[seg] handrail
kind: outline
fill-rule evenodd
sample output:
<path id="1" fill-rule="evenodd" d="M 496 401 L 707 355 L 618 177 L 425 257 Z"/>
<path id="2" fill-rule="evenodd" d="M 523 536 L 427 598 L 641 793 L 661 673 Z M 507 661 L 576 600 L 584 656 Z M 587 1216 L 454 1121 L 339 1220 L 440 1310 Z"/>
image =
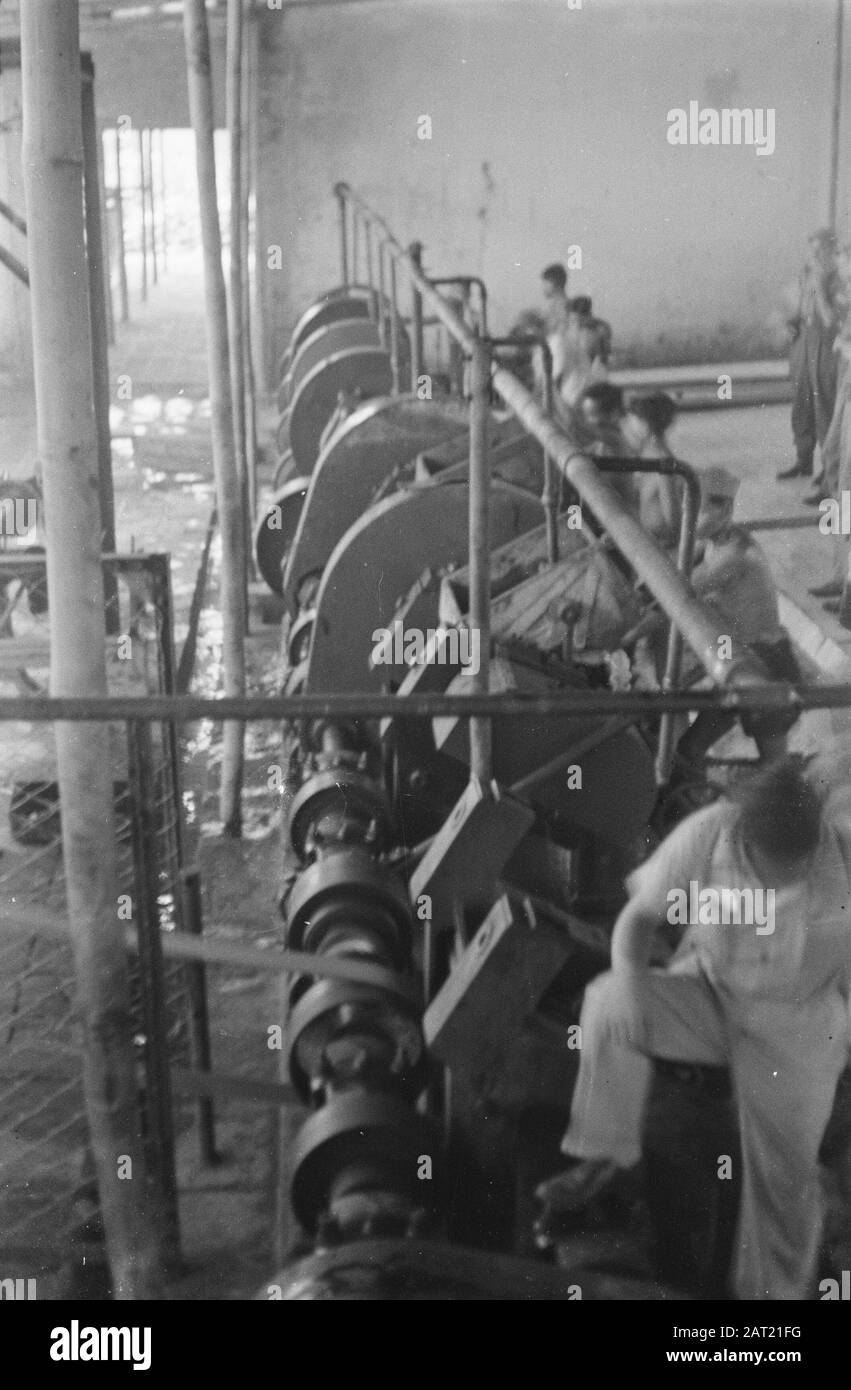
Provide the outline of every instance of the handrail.
<path id="1" fill-rule="evenodd" d="M 757 659 L 748 653 L 727 660 L 720 655 L 722 638 L 727 638 L 668 556 L 656 544 L 565 429 L 551 418 L 509 369 L 491 361 L 491 384 L 530 434 L 537 439 L 600 522 L 651 593 L 678 628 L 712 682 L 719 686 L 765 683 L 766 673 Z M 363 220 L 368 220 L 379 230 L 397 266 L 404 270 L 417 298 L 424 302 L 471 357 L 479 340 L 432 285 L 413 256 L 400 245 L 384 219 L 343 181 L 333 190 L 341 205 L 349 202 Z"/>
<path id="2" fill-rule="evenodd" d="M 628 712 L 642 718 L 662 711 L 681 712 L 709 710 L 740 711 L 795 711 L 851 707 L 851 683 L 818 685 L 765 682 L 733 689 L 683 690 L 666 694 L 646 691 L 556 690 L 541 695 L 512 692 L 477 694 L 412 693 L 404 695 L 360 691 L 334 695 L 310 694 L 241 697 L 163 696 L 102 696 L 94 697 L 46 696 L 0 697 L 0 721 L 73 722 L 138 720 L 175 722 L 319 719 L 476 717 L 525 718 L 540 716 L 570 718 Z"/>

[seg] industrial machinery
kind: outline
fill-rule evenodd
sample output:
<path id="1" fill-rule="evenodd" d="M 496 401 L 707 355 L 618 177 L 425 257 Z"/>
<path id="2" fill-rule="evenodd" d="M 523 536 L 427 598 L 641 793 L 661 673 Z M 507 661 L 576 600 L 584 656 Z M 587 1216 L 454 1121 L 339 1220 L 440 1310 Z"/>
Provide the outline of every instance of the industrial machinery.
<path id="1" fill-rule="evenodd" d="M 281 1006 L 287 1025 L 286 1074 L 305 1110 L 284 1123 L 282 1224 L 292 1233 L 292 1259 L 276 1277 L 284 1298 L 647 1298 L 705 1292 L 722 1276 L 731 1212 L 707 1177 L 706 1242 L 683 1258 L 590 1260 L 581 1239 L 558 1246 L 558 1264 L 543 1259 L 532 1238 L 532 1190 L 555 1162 L 578 1062 L 577 1021 L 583 987 L 605 964 L 625 874 L 646 854 L 671 747 L 670 715 L 609 713 L 606 700 L 635 680 L 620 644 L 653 600 L 672 618 L 664 679 L 675 688 L 684 637 L 718 684 L 763 682 L 758 665 L 714 662 L 716 632 L 687 587 L 697 496 L 691 479 L 678 569 L 649 540 L 598 471 L 491 352 L 484 382 L 475 373 L 485 339 L 467 300 L 460 315 L 423 275 L 419 247 L 406 254 L 376 215 L 340 186 L 344 283 L 357 227 L 372 229 L 393 269 L 390 288 L 344 284 L 304 312 L 281 364 L 279 444 L 293 450 L 292 475 L 272 496 L 257 529 L 259 571 L 285 604 L 285 690 L 327 695 L 363 692 L 363 718 L 296 722 L 285 730 L 292 772 L 281 906 L 287 947 L 316 955 L 316 973 L 291 979 Z M 527 717 L 482 719 L 410 713 L 418 695 L 484 692 L 525 700 Z M 423 301 L 451 336 L 456 353 L 449 380 L 468 391 L 419 390 L 430 376 L 424 354 Z M 393 693 L 398 711 L 382 720 L 369 715 L 370 696 Z M 412 314 L 404 322 L 395 291 L 400 268 L 412 286 Z M 546 703 L 558 698 L 577 712 L 554 718 Z M 731 1123 L 721 1088 L 715 1127 Z M 659 1081 L 679 1096 L 677 1077 Z"/>

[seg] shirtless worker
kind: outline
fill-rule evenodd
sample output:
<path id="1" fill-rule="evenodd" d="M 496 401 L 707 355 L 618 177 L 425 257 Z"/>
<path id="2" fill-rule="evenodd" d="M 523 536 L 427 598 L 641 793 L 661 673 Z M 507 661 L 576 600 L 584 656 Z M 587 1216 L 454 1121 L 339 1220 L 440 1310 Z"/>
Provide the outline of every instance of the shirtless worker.
<path id="1" fill-rule="evenodd" d="M 633 452 L 623 432 L 624 416 L 623 394 L 620 388 L 604 380 L 587 386 L 582 392 L 572 418 L 573 428 L 577 441 L 592 459 L 627 459 L 633 457 Z M 606 471 L 604 475 L 607 482 L 631 508 L 636 509 L 638 504 L 638 491 L 634 473 Z"/>
<path id="2" fill-rule="evenodd" d="M 732 658 L 748 647 L 764 665 L 769 680 L 799 682 L 802 675 L 786 631 L 779 622 L 777 591 L 766 555 L 749 532 L 732 521 L 739 479 L 721 466 L 700 470 L 701 503 L 696 530 L 697 538 L 705 542 L 702 559 L 693 572 L 691 582 L 696 594 L 715 614 L 722 633 L 730 638 Z M 720 710 L 703 710 L 679 740 L 672 782 L 685 780 L 693 773 L 700 773 L 704 757 L 713 743 L 736 722 L 736 715 Z M 740 717 L 743 730 L 756 741 L 762 758 L 775 757 L 786 751 L 786 734 L 795 718 L 794 713 L 760 713 Z"/>
<path id="3" fill-rule="evenodd" d="M 592 312 L 592 300 L 586 296 L 578 296 L 572 301 L 567 318 L 559 336 L 558 353 L 553 362 L 553 383 L 557 403 L 569 413 L 575 407 L 587 386 L 607 380 L 609 358 L 611 347 L 611 327 L 606 321 L 595 317 Z"/>
<path id="4" fill-rule="evenodd" d="M 621 431 L 636 457 L 646 460 L 675 459 L 666 437 L 676 415 L 676 406 L 672 398 L 663 392 L 633 397 L 626 410 Z M 639 499 L 639 518 L 644 528 L 666 549 L 673 550 L 678 546 L 682 517 L 684 484 L 679 477 L 664 474 L 640 473 L 635 476 Z"/>
<path id="5" fill-rule="evenodd" d="M 629 899 L 614 925 L 610 969 L 587 986 L 582 1007 L 580 1067 L 562 1151 L 579 1161 L 537 1189 L 545 1206 L 537 1231 L 546 1239 L 560 1213 L 579 1209 L 641 1160 L 642 1119 L 652 1079 L 652 1058 L 731 1068 L 739 1119 L 743 1172 L 732 1282 L 734 1296 L 743 1300 L 802 1300 L 814 1297 L 823 1213 L 817 1158 L 840 1076 L 848 1060 L 851 945 L 847 906 L 851 892 L 851 827 L 846 790 L 821 797 L 791 758 L 768 764 L 734 793 L 684 819 L 628 881 Z M 648 966 L 658 929 L 673 921 L 671 903 L 691 898 L 694 885 L 738 895 L 737 902 L 772 903 L 750 923 L 698 911 L 665 970 Z"/>
<path id="6" fill-rule="evenodd" d="M 812 475 L 815 446 L 823 447 L 833 414 L 836 391 L 837 367 L 834 344 L 839 318 L 839 280 L 836 267 L 836 238 L 833 232 L 823 228 L 809 237 L 809 255 L 799 281 L 799 301 L 797 314 L 790 322 L 794 336 L 790 353 L 790 374 L 793 388 L 792 429 L 796 450 L 796 464 L 777 473 L 778 481 Z"/>

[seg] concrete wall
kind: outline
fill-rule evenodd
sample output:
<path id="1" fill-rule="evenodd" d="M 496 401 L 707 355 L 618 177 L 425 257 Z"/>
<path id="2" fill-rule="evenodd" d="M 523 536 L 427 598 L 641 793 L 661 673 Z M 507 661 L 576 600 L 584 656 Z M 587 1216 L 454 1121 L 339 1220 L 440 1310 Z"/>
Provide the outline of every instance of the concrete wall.
<path id="1" fill-rule="evenodd" d="M 116 22 L 95 26 L 84 25 L 81 32 L 81 47 L 91 52 L 95 66 L 97 115 L 101 124 L 115 124 L 121 115 L 129 115 L 135 127 L 183 128 L 190 126 L 183 27 L 179 21 L 161 22 L 147 27 L 140 23 Z M 216 125 L 225 125 L 225 98 L 224 75 L 225 36 L 223 23 L 210 20 L 211 63 Z"/>
<path id="2" fill-rule="evenodd" d="M 425 241 L 427 270 L 480 272 L 491 290 L 494 327 L 505 329 L 519 310 L 537 301 L 539 268 L 580 244 L 584 266 L 571 277 L 572 291 L 592 293 L 597 310 L 614 323 L 616 347 L 627 361 L 644 364 L 758 356 L 782 350 L 783 288 L 794 277 L 807 232 L 827 215 L 835 3 L 831 0 L 589 0 L 574 10 L 568 0 L 369 0 L 259 12 L 261 18 L 258 201 L 258 267 L 265 328 L 265 360 L 270 371 L 298 311 L 339 277 L 333 182 L 345 178 L 379 208 L 401 239 Z M 667 112 L 695 100 L 712 107 L 774 107 L 777 151 L 767 158 L 746 147 L 674 147 L 667 143 Z M 266 247 L 283 246 L 283 269 L 266 270 Z M 418 116 L 432 117 L 432 140 L 417 139 Z M 843 172 L 839 224 L 847 226 L 848 182 Z"/>

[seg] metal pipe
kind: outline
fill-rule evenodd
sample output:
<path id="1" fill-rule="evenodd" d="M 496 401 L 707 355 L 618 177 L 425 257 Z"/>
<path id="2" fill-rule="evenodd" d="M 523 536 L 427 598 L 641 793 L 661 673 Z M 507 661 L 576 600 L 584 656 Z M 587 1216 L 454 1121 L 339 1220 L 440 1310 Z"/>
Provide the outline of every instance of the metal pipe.
<path id="1" fill-rule="evenodd" d="M 352 214 L 351 257 L 352 266 L 351 271 L 352 278 L 351 283 L 358 284 L 359 259 L 360 245 L 359 247 L 360 217 L 357 209 L 353 207 Z"/>
<path id="2" fill-rule="evenodd" d="M 401 379 L 400 368 L 400 344 L 398 302 L 395 260 L 390 255 L 389 262 L 390 305 L 391 312 L 390 325 L 390 345 L 392 384 L 392 394 L 399 395 Z"/>
<path id="3" fill-rule="evenodd" d="M 373 244 L 372 225 L 371 221 L 366 220 L 364 226 L 365 253 L 366 261 L 366 282 L 370 288 L 374 288 L 374 277 Z"/>
<path id="4" fill-rule="evenodd" d="M 349 285 L 348 241 L 347 230 L 347 205 L 345 196 L 338 191 L 337 195 L 339 219 L 341 266 L 341 283 L 345 286 Z"/>
<path id="5" fill-rule="evenodd" d="M 677 564 L 685 579 L 690 580 L 693 566 L 697 519 L 700 506 L 701 490 L 697 475 L 693 469 L 677 460 L 672 460 L 672 472 L 683 478 L 685 486 Z M 680 683 L 683 649 L 682 632 L 673 620 L 670 625 L 665 667 L 661 688 L 666 692 L 676 689 Z M 671 713 L 662 714 L 655 767 L 657 781 L 660 786 L 667 782 L 674 750 L 675 719 Z"/>
<path id="6" fill-rule="evenodd" d="M 387 348 L 387 322 L 385 310 L 386 299 L 385 288 L 385 268 L 384 245 L 383 241 L 379 241 L 378 247 L 377 268 L 378 310 L 378 320 L 379 340 L 382 347 Z"/>
<path id="7" fill-rule="evenodd" d="M 482 338 L 488 337 L 487 324 L 487 289 L 484 281 L 481 277 L 474 275 L 456 275 L 458 276 L 442 277 L 430 280 L 431 286 L 456 285 L 467 287 L 476 286 L 479 292 L 480 301 L 479 314 L 479 333 Z"/>
<path id="8" fill-rule="evenodd" d="M 650 692 L 557 691 L 533 696 L 514 693 L 478 695 L 352 693 L 329 695 L 316 694 L 261 697 L 226 696 L 213 699 L 194 696 L 0 697 L 0 721 L 77 722 L 137 719 L 172 720 L 180 724 L 209 720 L 351 719 L 466 717 L 470 716 L 518 718 L 543 717 L 569 718 L 620 712 L 643 718 L 668 710 L 675 712 L 722 710 L 735 712 L 851 708 L 851 683 L 816 685 L 763 681 L 758 684 L 725 689 L 689 690 L 668 693 Z"/>
<path id="9" fill-rule="evenodd" d="M 414 272 L 412 276 L 411 349 L 411 390 L 417 392 L 423 364 L 423 287 L 430 293 L 430 287 L 421 269 L 423 247 L 421 242 L 412 242 L 404 262 L 409 262 Z M 472 351 L 472 335 L 467 345 L 468 351 Z"/>
<path id="10" fill-rule="evenodd" d="M 190 1045 L 193 1067 L 207 1074 L 212 1070 L 206 973 L 204 962 L 196 960 L 187 965 L 186 972 L 189 1000 Z M 201 876 L 197 866 L 183 869 L 181 876 L 186 932 L 199 941 L 203 934 L 203 915 L 201 897 Z M 201 1164 L 208 1167 L 219 1162 L 215 1144 L 215 1119 L 212 1096 L 199 1095 L 197 1109 L 198 1135 Z"/>
<path id="11" fill-rule="evenodd" d="M 693 563 L 697 522 L 701 493 L 698 476 L 695 470 L 680 460 L 669 458 L 644 460 L 605 457 L 595 459 L 596 466 L 603 472 L 649 472 L 682 478 L 685 485 L 685 496 L 682 510 L 678 550 L 677 567 L 686 580 L 690 580 Z M 662 680 L 662 689 L 669 692 L 679 686 L 683 649 L 682 633 L 676 622 L 670 620 L 665 668 Z M 661 718 L 658 749 L 655 766 L 657 782 L 661 785 L 667 781 L 673 752 L 675 720 L 674 714 L 664 713 Z"/>
<path id="12" fill-rule="evenodd" d="M 470 448 L 469 453 L 469 620 L 473 636 L 478 635 L 479 653 L 478 671 L 470 676 L 470 689 L 473 694 L 487 694 L 489 690 L 490 642 L 490 471 L 488 434 L 489 422 L 490 349 L 484 342 L 476 340 L 473 345 L 471 360 Z M 477 716 L 469 721 L 471 775 L 487 788 L 491 782 L 491 721 Z"/>
<path id="13" fill-rule="evenodd" d="M 558 522 L 559 490 L 557 486 L 553 459 L 545 447 L 543 452 L 544 468 L 544 487 L 540 497 L 546 520 L 548 559 L 551 564 L 557 563 L 559 557 Z M 552 415 L 553 405 L 552 352 L 545 335 L 529 333 L 488 339 L 492 346 L 522 346 L 532 344 L 540 349 L 543 360 L 543 405 L 547 414 Z"/>
<path id="14" fill-rule="evenodd" d="M 178 1264 L 180 1256 L 180 1236 L 175 1159 L 174 1114 L 171 1087 L 165 985 L 159 905 L 159 866 L 157 859 L 156 797 L 153 774 L 154 758 L 149 724 L 131 721 L 127 727 L 129 795 L 134 869 L 134 906 L 138 919 L 139 972 L 142 1024 L 145 1040 L 143 1058 L 145 1085 L 143 1108 L 145 1119 L 146 1165 L 160 1257 L 166 1270 Z"/>
<path id="15" fill-rule="evenodd" d="M 718 639 L 722 634 L 716 620 L 704 609 L 667 555 L 658 547 L 623 502 L 606 483 L 590 458 L 581 451 L 565 428 L 556 424 L 508 368 L 492 365 L 491 377 L 494 388 L 528 431 L 548 450 L 557 466 L 587 504 L 668 616 L 678 624 L 686 641 L 714 683 L 726 686 L 732 679 L 761 684 L 763 676 L 757 660 L 747 657 L 734 664 L 718 656 Z M 382 218 L 375 213 L 344 185 L 336 186 L 347 189 L 347 198 L 382 230 L 408 276 L 414 291 L 470 354 L 477 339 L 432 286 L 412 253 L 406 253 Z"/>

